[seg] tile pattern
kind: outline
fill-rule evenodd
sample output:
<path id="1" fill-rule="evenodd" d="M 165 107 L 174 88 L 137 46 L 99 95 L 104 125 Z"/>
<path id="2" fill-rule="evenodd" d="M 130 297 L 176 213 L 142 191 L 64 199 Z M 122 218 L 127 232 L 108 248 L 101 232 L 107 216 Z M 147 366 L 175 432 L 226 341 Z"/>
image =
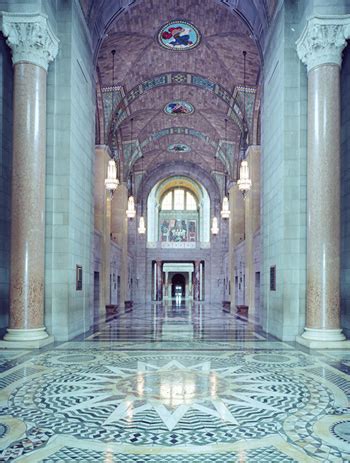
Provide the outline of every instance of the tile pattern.
<path id="1" fill-rule="evenodd" d="M 1 415 L 15 418 L 26 424 L 26 432 L 9 439 L 0 454 L 1 461 L 12 461 L 20 457 L 30 461 L 56 461 L 195 462 L 223 462 L 243 460 L 249 462 L 287 462 L 348 461 L 350 457 L 347 444 L 350 388 L 349 377 L 325 362 L 341 361 L 348 354 L 338 352 L 336 358 L 324 353 L 309 355 L 281 342 L 268 341 L 263 333 L 255 331 L 253 325 L 234 320 L 227 336 L 217 340 L 222 321 L 228 320 L 214 306 L 203 330 L 207 340 L 193 340 L 193 326 L 189 318 L 183 317 L 179 327 L 186 328 L 181 343 L 168 339 L 166 330 L 156 342 L 142 333 L 141 326 L 147 331 L 147 325 L 162 317 L 161 313 L 139 311 L 97 326 L 97 336 L 89 335 L 90 341 L 68 342 L 47 351 L 19 356 L 17 365 L 0 376 L 3 397 Z M 2 433 L 8 434 L 6 420 L 0 421 L 0 446 Z M 126 341 L 126 334 L 130 326 L 134 326 L 131 339 Z M 326 437 L 318 430 L 327 427 Z M 316 425 L 322 418 L 327 425 Z M 236 341 L 229 340 L 234 330 Z M 15 358 L 15 353 L 9 353 L 6 358 Z"/>
<path id="2" fill-rule="evenodd" d="M 135 463 L 183 463 L 184 459 L 183 455 L 141 455 L 120 454 L 108 456 L 108 452 L 103 452 L 67 447 L 62 449 L 43 461 L 49 463 L 68 461 L 101 461 L 108 458 L 108 462 L 112 463 L 116 462 Z M 283 453 L 272 447 L 252 450 L 241 453 L 237 452 L 227 452 L 220 454 L 214 454 L 206 453 L 194 455 L 186 454 L 186 463 L 226 463 L 234 461 L 240 461 L 240 457 L 244 456 L 244 461 L 248 462 L 271 463 L 293 463 L 297 460 L 288 457 Z"/>

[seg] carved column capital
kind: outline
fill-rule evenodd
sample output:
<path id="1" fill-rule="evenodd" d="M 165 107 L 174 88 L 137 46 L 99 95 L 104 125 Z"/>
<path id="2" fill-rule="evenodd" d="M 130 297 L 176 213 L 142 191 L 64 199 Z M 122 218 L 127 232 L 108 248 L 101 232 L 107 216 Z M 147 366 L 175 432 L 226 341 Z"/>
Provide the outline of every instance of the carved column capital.
<path id="1" fill-rule="evenodd" d="M 298 55 L 300 59 L 307 67 L 308 71 L 320 65 L 327 64 L 335 64 L 341 67 L 342 55 L 342 51 L 346 45 L 346 41 L 350 36 L 350 15 L 342 15 L 340 16 L 319 16 L 309 19 L 300 37 L 296 43 Z"/>
<path id="2" fill-rule="evenodd" d="M 12 58 L 13 64 L 20 62 L 28 62 L 39 66 L 43 68 L 47 71 L 49 63 L 54 60 L 57 54 L 59 41 L 51 29 L 47 16 L 39 13 L 30 14 L 2 12 L 1 25 L 1 29 L 3 33 L 7 38 L 7 43 L 12 50 Z"/>

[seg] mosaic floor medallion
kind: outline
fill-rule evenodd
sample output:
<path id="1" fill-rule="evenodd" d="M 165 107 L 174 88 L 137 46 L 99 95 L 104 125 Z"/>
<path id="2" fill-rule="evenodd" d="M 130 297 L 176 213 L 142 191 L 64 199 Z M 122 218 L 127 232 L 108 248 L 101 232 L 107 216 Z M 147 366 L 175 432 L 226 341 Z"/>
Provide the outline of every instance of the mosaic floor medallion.
<path id="1" fill-rule="evenodd" d="M 193 105 L 185 101 L 181 100 L 175 100 L 177 101 L 172 101 L 167 104 L 164 109 L 164 112 L 169 115 L 180 115 L 178 114 L 188 115 L 192 114 L 194 112 L 194 108 Z"/>
<path id="2" fill-rule="evenodd" d="M 165 24 L 160 30 L 158 34 L 158 41 L 160 45 L 164 48 L 171 50 L 180 51 L 189 50 L 194 48 L 200 44 L 201 36 L 197 28 L 192 24 L 186 21 L 180 20 L 174 20 Z"/>

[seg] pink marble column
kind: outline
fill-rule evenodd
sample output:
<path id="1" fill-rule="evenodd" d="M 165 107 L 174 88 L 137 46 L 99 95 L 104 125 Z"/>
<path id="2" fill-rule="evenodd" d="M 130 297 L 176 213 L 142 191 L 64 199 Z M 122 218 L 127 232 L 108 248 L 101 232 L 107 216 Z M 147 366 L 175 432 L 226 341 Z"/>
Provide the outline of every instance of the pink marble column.
<path id="1" fill-rule="evenodd" d="M 194 263 L 193 282 L 193 300 L 196 301 L 200 301 L 200 260 L 196 260 Z"/>
<path id="2" fill-rule="evenodd" d="M 4 339 L 8 341 L 33 342 L 48 338 L 44 324 L 44 275 L 45 241 L 45 171 L 46 149 L 46 83 L 48 63 L 56 57 L 58 41 L 53 34 L 45 16 L 37 14 L 33 15 L 11 14 L 4 13 L 2 20 L 2 30 L 12 51 L 14 67 L 14 100 L 12 190 L 11 245 L 10 304 L 10 324 Z"/>
<path id="3" fill-rule="evenodd" d="M 336 347 L 339 342 L 345 339 L 340 326 L 340 83 L 341 54 L 346 42 L 346 33 L 350 23 L 350 19 L 346 17 L 318 17 L 310 20 L 297 44 L 299 57 L 308 66 L 308 106 L 307 191 L 307 291 L 306 326 L 303 334 L 297 340 L 301 343 L 310 347 Z"/>
<path id="4" fill-rule="evenodd" d="M 163 285 L 162 266 L 162 261 L 158 260 L 156 262 L 156 301 L 162 301 L 163 299 Z"/>

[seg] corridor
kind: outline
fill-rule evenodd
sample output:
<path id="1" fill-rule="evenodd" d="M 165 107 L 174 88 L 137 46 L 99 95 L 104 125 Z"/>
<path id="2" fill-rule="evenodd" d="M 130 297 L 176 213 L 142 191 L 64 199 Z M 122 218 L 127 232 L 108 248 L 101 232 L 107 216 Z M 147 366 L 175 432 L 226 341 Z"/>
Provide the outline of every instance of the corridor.
<path id="1" fill-rule="evenodd" d="M 69 342 L 62 343 L 38 352 L 23 350 L 3 350 L 0 354 L 1 416 L 0 429 L 1 461 L 32 462 L 131 462 L 170 463 L 287 462 L 350 461 L 350 447 L 350 355 L 349 351 L 313 351 L 311 355 L 290 344 L 278 341 L 260 331 L 245 319 L 223 312 L 219 305 L 174 303 L 135 306 L 133 311 L 95 326 L 94 330 Z"/>

